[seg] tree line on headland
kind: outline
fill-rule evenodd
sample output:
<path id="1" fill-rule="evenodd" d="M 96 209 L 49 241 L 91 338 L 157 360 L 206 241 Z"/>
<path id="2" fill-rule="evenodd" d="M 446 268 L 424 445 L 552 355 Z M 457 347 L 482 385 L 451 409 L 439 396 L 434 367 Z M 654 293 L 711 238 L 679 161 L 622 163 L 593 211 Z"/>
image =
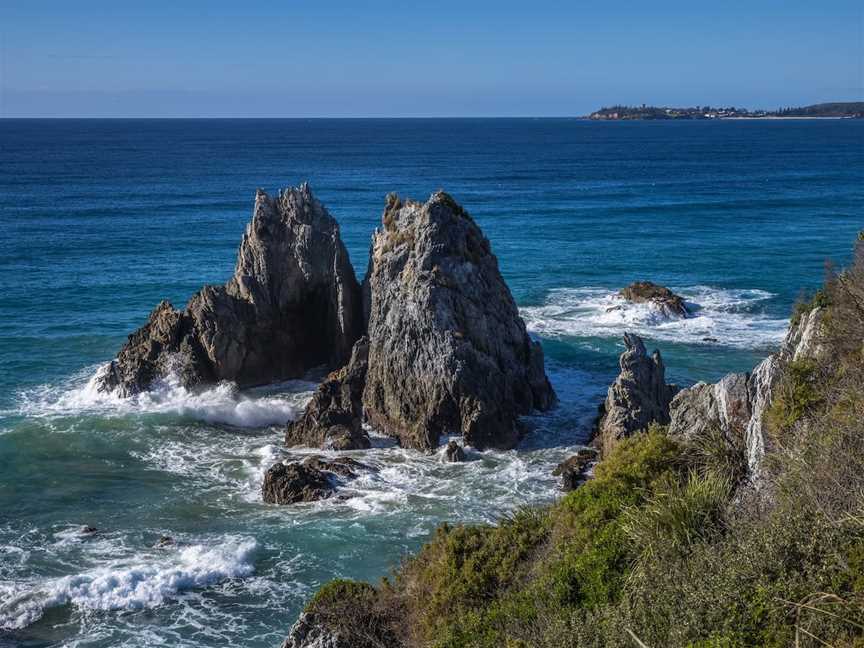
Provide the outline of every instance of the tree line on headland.
<path id="1" fill-rule="evenodd" d="M 690 119 L 756 118 L 864 118 L 864 102 L 832 102 L 800 107 L 783 107 L 774 111 L 758 110 L 750 110 L 745 108 L 701 106 L 687 107 L 661 107 L 644 105 L 638 106 L 617 105 L 603 108 L 590 114 L 589 118 L 595 120 L 655 120 Z"/>

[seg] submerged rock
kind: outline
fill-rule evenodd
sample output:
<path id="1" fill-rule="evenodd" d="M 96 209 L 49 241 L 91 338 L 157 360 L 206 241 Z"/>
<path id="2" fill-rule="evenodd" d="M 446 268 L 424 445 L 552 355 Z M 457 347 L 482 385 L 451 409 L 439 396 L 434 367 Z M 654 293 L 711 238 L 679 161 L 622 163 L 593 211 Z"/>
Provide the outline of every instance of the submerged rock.
<path id="1" fill-rule="evenodd" d="M 289 446 L 305 445 L 337 450 L 364 449 L 370 447 L 370 439 L 362 427 L 362 399 L 368 362 L 369 339 L 363 337 L 355 343 L 348 365 L 332 373 L 320 384 L 300 419 L 289 424 L 285 437 L 285 443 Z"/>
<path id="2" fill-rule="evenodd" d="M 330 460 L 312 455 L 301 462 L 280 462 L 270 467 L 265 474 L 262 486 L 262 497 L 265 502 L 277 504 L 289 504 L 315 501 L 329 498 L 336 492 L 339 485 L 337 477 L 347 480 L 355 478 L 360 470 L 374 470 L 373 468 L 344 456 Z"/>
<path id="3" fill-rule="evenodd" d="M 598 421 L 597 442 L 604 453 L 608 453 L 617 441 L 645 429 L 652 423 L 669 424 L 669 406 L 679 387 L 665 383 L 665 367 L 658 350 L 649 356 L 640 337 L 633 334 L 624 334 L 626 351 L 619 357 L 620 374 L 610 387 Z"/>
<path id="4" fill-rule="evenodd" d="M 598 453 L 594 450 L 590 448 L 582 448 L 574 455 L 559 464 L 553 471 L 553 476 L 560 476 L 562 480 L 562 490 L 567 491 L 574 490 L 588 479 L 588 475 L 598 458 Z"/>
<path id="5" fill-rule="evenodd" d="M 466 455 L 464 449 L 455 441 L 449 441 L 445 449 L 444 455 L 447 462 L 455 463 L 456 462 L 464 462 L 466 459 Z"/>
<path id="6" fill-rule="evenodd" d="M 437 192 L 424 204 L 388 196 L 382 228 L 373 235 L 370 266 L 364 286 L 367 297 L 369 356 L 363 403 L 367 420 L 380 431 L 398 438 L 402 446 L 428 450 L 435 448 L 442 433 L 461 434 L 467 444 L 477 447 L 512 448 L 520 439 L 517 417 L 534 409 L 545 410 L 552 406 L 556 398 L 544 371 L 541 345 L 530 339 L 489 244 L 472 218 L 446 193 Z"/>
<path id="7" fill-rule="evenodd" d="M 242 388 L 297 377 L 319 364 L 338 368 L 348 359 L 353 344 L 362 331 L 361 292 L 340 235 L 338 225 L 305 184 L 297 188 L 284 189 L 275 199 L 260 190 L 256 194 L 253 216 L 240 244 L 234 276 L 223 286 L 206 286 L 192 297 L 184 310 L 177 310 L 164 300 L 150 315 L 148 322 L 132 335 L 100 379 L 99 389 L 127 396 L 148 389 L 154 381 L 174 373 L 185 387 L 230 379 Z"/>
<path id="8" fill-rule="evenodd" d="M 651 303 L 660 309 L 664 314 L 681 317 L 685 317 L 689 314 L 684 299 L 667 288 L 649 281 L 636 281 L 620 291 L 620 295 L 626 300 L 636 303 Z"/>

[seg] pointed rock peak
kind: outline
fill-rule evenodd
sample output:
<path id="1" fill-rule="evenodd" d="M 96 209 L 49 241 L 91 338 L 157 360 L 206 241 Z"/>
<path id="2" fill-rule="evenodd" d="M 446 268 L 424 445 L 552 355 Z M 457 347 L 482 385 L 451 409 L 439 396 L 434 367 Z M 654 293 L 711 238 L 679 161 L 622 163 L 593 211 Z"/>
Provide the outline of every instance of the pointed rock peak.
<path id="1" fill-rule="evenodd" d="M 147 389 L 153 381 L 167 374 L 178 363 L 166 359 L 180 355 L 182 380 L 185 385 L 229 379 L 244 387 L 302 376 L 310 368 L 324 364 L 335 368 L 344 364 L 363 328 L 360 288 L 339 233 L 338 225 L 305 184 L 281 190 L 275 200 L 261 189 L 256 190 L 253 215 L 240 244 L 234 274 L 224 286 L 206 286 L 193 296 L 183 312 L 162 303 L 145 326 L 135 333 L 114 362 L 100 388 L 127 395 Z"/>
<path id="2" fill-rule="evenodd" d="M 516 418 L 535 409 L 548 409 L 556 400 L 545 374 L 541 347 L 530 339 L 486 237 L 454 199 L 444 192 L 435 192 L 426 203 L 404 201 L 394 194 L 388 195 L 382 220 L 383 228 L 373 235 L 373 252 L 366 281 L 369 347 L 369 368 L 363 403 L 368 420 L 382 432 L 398 437 L 403 445 L 428 450 L 436 447 L 441 434 L 463 434 L 466 443 L 475 447 L 513 447 L 519 440 Z"/>
<path id="3" fill-rule="evenodd" d="M 629 333 L 624 333 L 623 339 L 626 349 L 636 355 L 642 356 L 646 356 L 647 352 L 641 337 L 635 334 Z M 659 353 L 656 350 L 655 353 Z"/>
<path id="4" fill-rule="evenodd" d="M 609 389 L 598 422 L 596 441 L 604 453 L 608 453 L 619 440 L 645 429 L 652 423 L 667 424 L 669 420 L 669 409 L 671 401 L 678 390 L 677 386 L 665 383 L 665 369 L 659 351 L 655 351 L 649 358 L 642 340 L 638 335 L 626 333 L 624 337 L 625 351 L 621 354 L 619 363 L 621 372 Z"/>

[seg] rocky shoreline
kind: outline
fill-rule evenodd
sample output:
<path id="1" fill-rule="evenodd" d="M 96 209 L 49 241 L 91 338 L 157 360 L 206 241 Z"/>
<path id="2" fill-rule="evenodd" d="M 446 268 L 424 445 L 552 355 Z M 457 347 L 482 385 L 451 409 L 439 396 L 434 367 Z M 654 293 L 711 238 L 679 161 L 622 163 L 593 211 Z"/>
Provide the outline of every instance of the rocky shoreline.
<path id="1" fill-rule="evenodd" d="M 477 448 L 513 448 L 524 434 L 519 416 L 553 407 L 557 398 L 545 373 L 542 346 L 529 336 L 486 237 L 468 213 L 445 192 L 436 192 L 424 204 L 388 194 L 380 228 L 373 233 L 367 273 L 362 285 L 357 282 L 335 220 L 306 185 L 281 191 L 275 199 L 258 190 L 253 215 L 240 246 L 234 275 L 224 287 L 206 286 L 180 311 L 163 301 L 152 313 L 147 323 L 132 335 L 100 380 L 99 389 L 129 397 L 173 373 L 189 388 L 227 380 L 244 387 L 302 376 L 306 371 L 322 365 L 332 370 L 316 391 L 301 417 L 287 425 L 284 444 L 334 450 L 365 449 L 370 443 L 365 424 L 395 439 L 402 447 L 433 452 L 442 436 L 461 436 L 464 444 Z M 283 503 L 327 498 L 332 492 L 329 467 L 279 463 L 268 470 L 262 490 L 265 501 Z M 445 454 L 450 461 L 465 460 L 464 450 L 452 441 Z"/>
<path id="2" fill-rule="evenodd" d="M 248 386 L 300 376 L 316 366 L 330 369 L 299 417 L 287 425 L 284 444 L 333 451 L 369 449 L 369 427 L 395 439 L 400 446 L 426 452 L 437 451 L 442 437 L 461 436 L 463 446 L 451 439 L 442 453 L 442 461 L 466 461 L 465 447 L 512 449 L 524 435 L 520 416 L 554 407 L 557 398 L 545 372 L 542 348 L 528 334 L 487 239 L 469 214 L 447 194 L 439 191 L 422 203 L 388 195 L 380 226 L 372 235 L 367 275 L 358 283 L 335 221 L 306 185 L 281 191 L 275 200 L 258 190 L 252 219 L 241 242 L 234 276 L 222 287 L 204 286 L 181 311 L 162 301 L 142 328 L 133 333 L 101 379 L 100 389 L 124 396 L 134 395 L 173 373 L 189 389 L 225 380 Z M 593 448 L 581 450 L 554 469 L 564 491 L 580 491 L 631 438 L 660 429 L 668 443 L 694 448 L 708 438 L 737 471 L 730 478 L 741 492 L 761 490 L 763 459 L 773 442 L 764 418 L 790 363 L 822 357 L 822 310 L 818 307 L 806 310 L 790 328 L 780 351 L 764 359 L 752 372 L 731 374 L 713 384 L 699 383 L 684 389 L 666 382 L 666 368 L 659 351 L 649 354 L 641 337 L 625 333 L 618 374 L 598 411 Z M 285 505 L 342 497 L 340 487 L 375 467 L 345 456 L 311 456 L 301 461 L 279 461 L 266 471 L 260 492 L 264 502 Z M 284 644 L 293 648 L 339 648 L 353 646 L 353 639 L 320 601 L 301 615 Z M 667 288 L 642 280 L 619 291 L 623 300 L 651 305 L 668 317 L 690 317 L 686 302 Z M 354 595 L 377 605 L 388 591 L 351 583 L 327 605 L 351 606 Z M 377 622 L 361 610 L 355 622 Z"/>

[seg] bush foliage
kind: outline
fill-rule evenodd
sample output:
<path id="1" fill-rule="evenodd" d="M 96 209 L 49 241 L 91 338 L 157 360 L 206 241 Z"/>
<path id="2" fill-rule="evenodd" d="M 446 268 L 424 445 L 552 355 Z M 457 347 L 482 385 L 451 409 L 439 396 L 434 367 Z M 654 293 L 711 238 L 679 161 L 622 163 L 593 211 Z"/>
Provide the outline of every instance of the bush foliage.
<path id="1" fill-rule="evenodd" d="M 392 646 L 450 648 L 680 647 L 684 648 L 809 647 L 864 648 L 864 279 L 864 246 L 850 269 L 830 276 L 810 306 L 824 308 L 821 343 L 829 350 L 818 358 L 788 363 L 766 418 L 776 447 L 767 459 L 761 488 L 753 489 L 742 476 L 747 467 L 742 448 L 732 447 L 710 433 L 684 444 L 657 427 L 621 443 L 596 468 L 594 478 L 549 507 L 521 510 L 494 526 L 442 526 L 417 555 L 405 560 L 391 579 L 376 587 L 339 581 L 324 587 L 308 606 L 318 614 L 329 614 L 349 636 L 367 637 L 370 626 Z M 343 612 L 352 605 L 367 612 L 350 616 Z"/>

